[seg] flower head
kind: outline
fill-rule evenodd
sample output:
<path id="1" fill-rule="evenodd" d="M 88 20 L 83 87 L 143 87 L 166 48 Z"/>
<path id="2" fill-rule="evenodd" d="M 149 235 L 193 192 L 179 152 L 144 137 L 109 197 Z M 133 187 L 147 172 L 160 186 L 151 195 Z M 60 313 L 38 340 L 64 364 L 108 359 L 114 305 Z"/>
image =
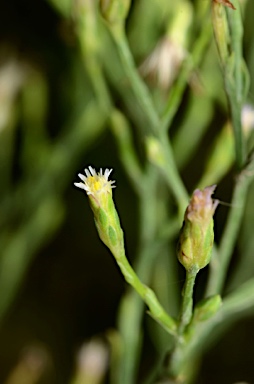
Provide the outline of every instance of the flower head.
<path id="1" fill-rule="evenodd" d="M 241 121 L 244 132 L 245 133 L 249 134 L 250 132 L 254 127 L 254 109 L 252 105 L 250 104 L 245 104 L 242 109 L 241 114 Z"/>
<path id="2" fill-rule="evenodd" d="M 112 197 L 112 189 L 114 186 L 115 181 L 109 181 L 108 178 L 112 170 L 107 168 L 104 173 L 100 168 L 100 172 L 96 173 L 95 169 L 90 166 L 85 171 L 86 177 L 82 174 L 78 174 L 82 182 L 78 183 L 74 183 L 74 185 L 86 191 L 89 199 L 89 202 L 93 212 L 96 226 L 100 237 L 106 246 L 108 246 L 113 253 L 116 248 L 123 246 L 123 233 L 120 224 L 119 218 Z"/>
<path id="3" fill-rule="evenodd" d="M 180 233 L 178 248 L 178 258 L 181 263 L 187 270 L 196 269 L 197 271 L 206 266 L 210 261 L 213 243 L 214 241 L 213 220 L 213 216 L 219 201 L 212 199 L 212 195 L 216 187 L 214 184 L 213 186 L 207 187 L 202 190 L 197 189 L 194 192 L 185 213 L 183 226 Z"/>
<path id="4" fill-rule="evenodd" d="M 152 52 L 145 60 L 140 66 L 140 70 L 143 76 L 151 80 L 152 83 L 157 83 L 160 88 L 167 91 L 170 87 L 175 79 L 182 63 L 186 56 L 186 53 L 183 47 L 170 39 L 170 38 L 166 36 L 161 39 Z"/>
<path id="5" fill-rule="evenodd" d="M 78 183 L 74 183 L 74 185 L 86 191 L 87 195 L 91 195 L 98 203 L 102 202 L 104 196 L 108 194 L 112 194 L 112 188 L 117 187 L 113 185 L 116 181 L 109 181 L 108 178 L 113 169 L 106 168 L 104 174 L 103 173 L 102 168 L 100 168 L 100 172 L 96 173 L 95 169 L 90 166 L 88 168 L 84 169 L 86 176 L 80 173 L 78 175 L 83 182 Z"/>

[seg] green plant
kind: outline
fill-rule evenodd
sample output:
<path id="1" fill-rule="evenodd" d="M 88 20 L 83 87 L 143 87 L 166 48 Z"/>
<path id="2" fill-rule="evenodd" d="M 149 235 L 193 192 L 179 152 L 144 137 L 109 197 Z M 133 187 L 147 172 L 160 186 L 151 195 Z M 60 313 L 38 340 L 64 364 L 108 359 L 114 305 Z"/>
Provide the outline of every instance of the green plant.
<path id="1" fill-rule="evenodd" d="M 199 1 L 193 5 L 185 1 L 179 2 L 173 9 L 164 4 L 164 22 L 171 21 L 167 38 L 146 62 L 145 73 L 158 79 L 159 90 L 153 87 L 149 90 L 140 76 L 133 59 L 126 36 L 125 20 L 130 4 L 126 1 L 117 1 L 101 2 L 105 26 L 111 35 L 119 62 L 119 80 L 125 85 L 119 91 L 137 128 L 140 144 L 144 147 L 142 164 L 137 156 L 129 121 L 123 113 L 111 106 L 110 122 L 119 150 L 119 155 L 140 201 L 140 249 L 135 273 L 125 256 L 123 234 L 118 218 L 113 223 L 111 218 L 118 216 L 112 200 L 111 188 L 107 186 L 108 171 L 98 174 L 90 166 L 85 177 L 80 175 L 84 183 L 75 184 L 88 192 L 100 238 L 112 252 L 126 281 L 135 289 L 149 309 L 149 313 L 171 336 L 168 342 L 170 358 L 160 373 L 164 378 L 162 382 L 188 383 L 192 381 L 200 354 L 209 344 L 211 329 L 214 339 L 218 337 L 217 322 L 224 326 L 232 321 L 232 314 L 239 312 L 237 307 L 242 305 L 242 295 L 252 292 L 248 297 L 248 310 L 253 304 L 253 279 L 221 299 L 230 258 L 238 235 L 248 189 L 253 177 L 253 158 L 247 159 L 247 143 L 242 128 L 241 117 L 248 89 L 248 74 L 242 56 L 242 25 L 240 4 L 236 3 L 236 10 L 230 2 L 212 2 L 212 19 L 215 37 L 219 52 L 224 83 L 233 130 L 226 138 L 222 130 L 215 143 L 200 183 L 208 188 L 196 190 L 186 211 L 178 248 L 178 258 L 187 270 L 179 318 L 175 319 L 166 313 L 152 290 L 142 283 L 151 281 L 155 254 L 165 248 L 167 241 L 175 235 L 177 226 L 183 219 L 183 213 L 188 203 L 188 195 L 177 168 L 176 157 L 181 162 L 181 151 L 175 154 L 168 133 L 188 80 L 193 72 L 201 63 L 204 55 L 208 49 L 212 29 L 201 22 L 201 14 L 209 26 L 210 13 Z M 215 187 L 204 185 L 208 178 L 210 184 L 218 183 L 234 162 L 232 142 L 234 142 L 236 162 L 238 169 L 231 206 L 220 244 L 214 247 L 207 290 L 204 295 L 204 300 L 193 307 L 193 289 L 197 272 L 210 262 L 213 243 L 213 213 L 219 201 L 212 202 L 211 195 Z M 121 364 L 113 369 L 119 369 L 116 383 L 133 383 L 139 354 L 141 340 L 136 336 L 140 327 L 144 306 L 135 296 L 134 292 L 127 292 L 119 311 L 119 329 L 124 351 L 121 357 Z M 160 203 L 165 209 L 168 193 L 172 194 L 178 207 L 177 213 L 171 210 L 167 217 L 160 216 L 157 184 L 167 183 L 169 191 L 160 192 Z M 138 53 L 139 47 L 132 34 L 138 39 L 138 27 L 142 28 L 142 22 L 149 23 L 149 5 L 135 4 L 130 24 L 143 6 L 146 14 L 134 31 L 130 30 L 130 39 Z M 191 118 L 186 124 L 197 147 L 204 130 L 195 129 Z M 165 68 L 170 63 L 172 73 L 175 69 L 178 73 L 171 86 Z M 115 82 L 115 68 L 106 68 L 111 81 Z M 171 270 L 167 270 L 169 282 L 177 271 L 171 264 Z M 207 123 L 201 109 L 198 116 L 203 126 Z M 177 130 L 179 137 L 183 129 L 186 135 L 190 134 L 184 125 Z M 188 145 L 185 137 L 181 136 L 183 152 Z M 99 200 L 105 195 L 109 200 L 106 205 Z M 212 104 L 212 97 L 206 94 L 207 104 Z M 196 32 L 190 21 L 200 33 L 193 38 Z M 151 6 L 160 12 L 155 3 Z M 173 258 L 172 252 L 165 257 Z M 127 313 L 126 307 L 135 314 Z M 130 337 L 132 331 L 137 339 Z M 170 310 L 170 302 L 165 306 Z M 188 54 L 179 54 L 187 50 Z M 169 231 L 165 231 L 168 222 Z M 193 32 L 192 41 L 189 36 Z"/>
<path id="2" fill-rule="evenodd" d="M 134 192 L 137 203 L 137 243 L 135 255 L 128 256 L 128 228 L 121 224 L 121 203 L 116 209 L 112 195 L 111 169 L 97 171 L 90 165 L 77 185 L 87 192 L 99 236 L 112 254 L 129 286 L 120 300 L 116 328 L 105 333 L 111 352 L 109 360 L 109 384 L 194 383 L 203 354 L 238 320 L 253 315 L 254 301 L 253 251 L 254 247 L 252 236 L 254 159 L 253 154 L 254 107 L 247 102 L 252 90 L 254 44 L 246 45 L 243 32 L 249 28 L 249 39 L 253 44 L 252 20 L 248 20 L 248 8 L 253 11 L 253 2 L 233 0 L 177 0 L 47 0 L 48 5 L 58 13 L 69 65 L 69 73 L 64 75 L 67 108 L 62 108 L 65 123 L 53 137 L 49 135 L 47 124 L 50 97 L 49 80 L 43 70 L 12 60 L 0 71 L 0 90 L 4 89 L 5 79 L 8 91 L 2 93 L 0 129 L 1 224 L 0 291 L 0 320 L 3 324 L 34 256 L 54 235 L 64 219 L 66 207 L 63 195 L 81 161 L 87 164 L 87 150 L 108 136 L 117 150 L 112 166 L 115 179 L 122 166 Z M 76 384 L 95 384 L 103 382 L 107 368 L 107 353 L 101 340 L 92 340 L 88 346 L 90 355 L 102 356 L 103 363 L 95 374 L 90 363 L 84 375 L 82 362 L 70 381 Z M 152 367 L 141 373 L 144 332 L 148 335 L 156 352 Z M 223 191 L 233 189 L 226 216 L 220 220 L 220 199 L 229 198 Z M 240 254 L 235 270 L 231 263 L 234 252 Z M 20 176 L 13 180 L 15 161 Z M 204 282 L 196 281 L 197 274 L 204 277 Z M 211 197 L 215 190 L 216 198 Z"/>

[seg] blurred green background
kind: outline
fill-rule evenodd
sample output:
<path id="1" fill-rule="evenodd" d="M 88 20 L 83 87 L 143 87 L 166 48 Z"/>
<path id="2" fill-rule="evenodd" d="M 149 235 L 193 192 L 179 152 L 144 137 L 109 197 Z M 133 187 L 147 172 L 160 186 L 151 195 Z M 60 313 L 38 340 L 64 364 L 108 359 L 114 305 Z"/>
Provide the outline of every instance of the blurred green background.
<path id="1" fill-rule="evenodd" d="M 86 196 L 73 187 L 73 183 L 86 166 L 114 168 L 112 178 L 116 180 L 115 200 L 125 232 L 129 258 L 134 261 L 137 243 L 138 218 L 137 213 L 137 199 L 120 162 L 114 138 L 108 127 L 106 111 L 97 102 L 86 65 L 86 55 L 82 58 L 76 36 L 73 19 L 65 17 L 48 2 L 41 0 L 10 0 L 1 2 L 0 27 L 0 208 L 0 382 L 5 383 L 26 349 L 32 345 L 47 355 L 47 365 L 38 383 L 45 384 L 61 384 L 70 383 L 75 370 L 76 353 L 81 345 L 95 335 L 102 336 L 110 329 L 115 327 L 117 309 L 125 284 L 109 252 L 99 241 Z M 238 381 L 254 382 L 253 317 L 234 325 L 203 359 L 197 384 L 229 384 Z M 224 96 L 218 95 L 218 84 L 222 84 L 215 47 L 212 45 L 206 58 L 201 62 L 205 69 L 205 87 L 211 85 L 208 94 L 212 94 L 213 106 L 207 126 L 207 131 L 200 139 L 201 145 L 187 164 L 182 166 L 182 176 L 189 192 L 193 190 L 203 170 L 201 165 L 206 156 L 210 143 L 227 118 Z M 248 261 L 254 252 L 253 227 L 254 210 L 252 185 L 238 245 L 233 258 L 232 274 L 237 266 L 240 255 L 244 252 Z M 155 21 L 153 37 L 145 41 L 140 51 L 132 34 L 134 27 L 139 28 L 140 43 L 145 38 L 142 33 L 143 24 L 135 24 L 134 6 L 139 2 L 134 0 L 127 24 L 130 42 L 136 60 L 139 64 L 153 46 L 161 32 L 159 21 Z M 133 105 L 124 103 L 122 95 L 123 89 L 118 90 L 114 52 L 109 51 L 100 59 L 105 62 L 106 77 L 114 104 L 128 116 Z M 245 16 L 244 52 L 252 80 L 254 73 L 253 2 L 248 1 Z M 172 137 L 176 139 L 177 129 L 184 120 L 193 90 L 187 85 L 181 104 L 172 124 Z M 141 378 L 155 358 L 157 352 L 145 332 L 145 344 L 140 372 Z M 222 181 L 216 194 L 221 200 L 230 201 L 234 170 L 230 171 Z M 216 234 L 218 241 L 227 213 L 227 207 L 221 206 L 216 218 Z M 246 267 L 242 267 L 240 280 L 244 281 L 254 273 L 254 261 Z M 254 104 L 253 83 L 247 98 Z M 177 278 L 174 283 L 180 288 L 183 280 Z M 188 135 L 182 143 L 183 149 L 190 139 Z M 202 287 L 204 276 L 199 278 Z M 145 319 L 144 330 L 148 326 Z"/>

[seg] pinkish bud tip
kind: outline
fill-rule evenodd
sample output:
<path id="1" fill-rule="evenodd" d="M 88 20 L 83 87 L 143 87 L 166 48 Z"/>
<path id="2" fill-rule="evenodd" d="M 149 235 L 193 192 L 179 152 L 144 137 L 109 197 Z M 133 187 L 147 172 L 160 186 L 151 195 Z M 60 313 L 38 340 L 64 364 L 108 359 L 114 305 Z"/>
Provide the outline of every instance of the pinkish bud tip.
<path id="1" fill-rule="evenodd" d="M 212 195 L 216 188 L 216 184 L 211 186 L 207 187 L 202 190 L 196 189 L 193 193 L 192 197 L 188 206 L 186 210 L 185 216 L 189 221 L 198 220 L 206 220 L 212 217 L 220 201 L 212 199 Z"/>

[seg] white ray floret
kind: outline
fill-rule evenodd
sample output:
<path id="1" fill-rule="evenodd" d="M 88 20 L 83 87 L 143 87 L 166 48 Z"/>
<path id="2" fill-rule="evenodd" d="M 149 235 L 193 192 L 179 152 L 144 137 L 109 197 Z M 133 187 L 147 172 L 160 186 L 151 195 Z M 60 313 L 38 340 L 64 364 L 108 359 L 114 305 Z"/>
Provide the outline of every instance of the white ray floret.
<path id="1" fill-rule="evenodd" d="M 104 174 L 102 168 L 100 168 L 100 172 L 96 173 L 96 170 L 90 166 L 84 170 L 85 174 L 86 175 L 84 175 L 80 173 L 78 175 L 82 182 L 78 183 L 74 183 L 75 186 L 84 190 L 85 190 L 88 195 L 97 195 L 110 192 L 112 188 L 117 187 L 114 185 L 115 181 L 108 180 L 109 176 L 113 169 L 110 169 L 106 168 L 104 172 Z"/>

